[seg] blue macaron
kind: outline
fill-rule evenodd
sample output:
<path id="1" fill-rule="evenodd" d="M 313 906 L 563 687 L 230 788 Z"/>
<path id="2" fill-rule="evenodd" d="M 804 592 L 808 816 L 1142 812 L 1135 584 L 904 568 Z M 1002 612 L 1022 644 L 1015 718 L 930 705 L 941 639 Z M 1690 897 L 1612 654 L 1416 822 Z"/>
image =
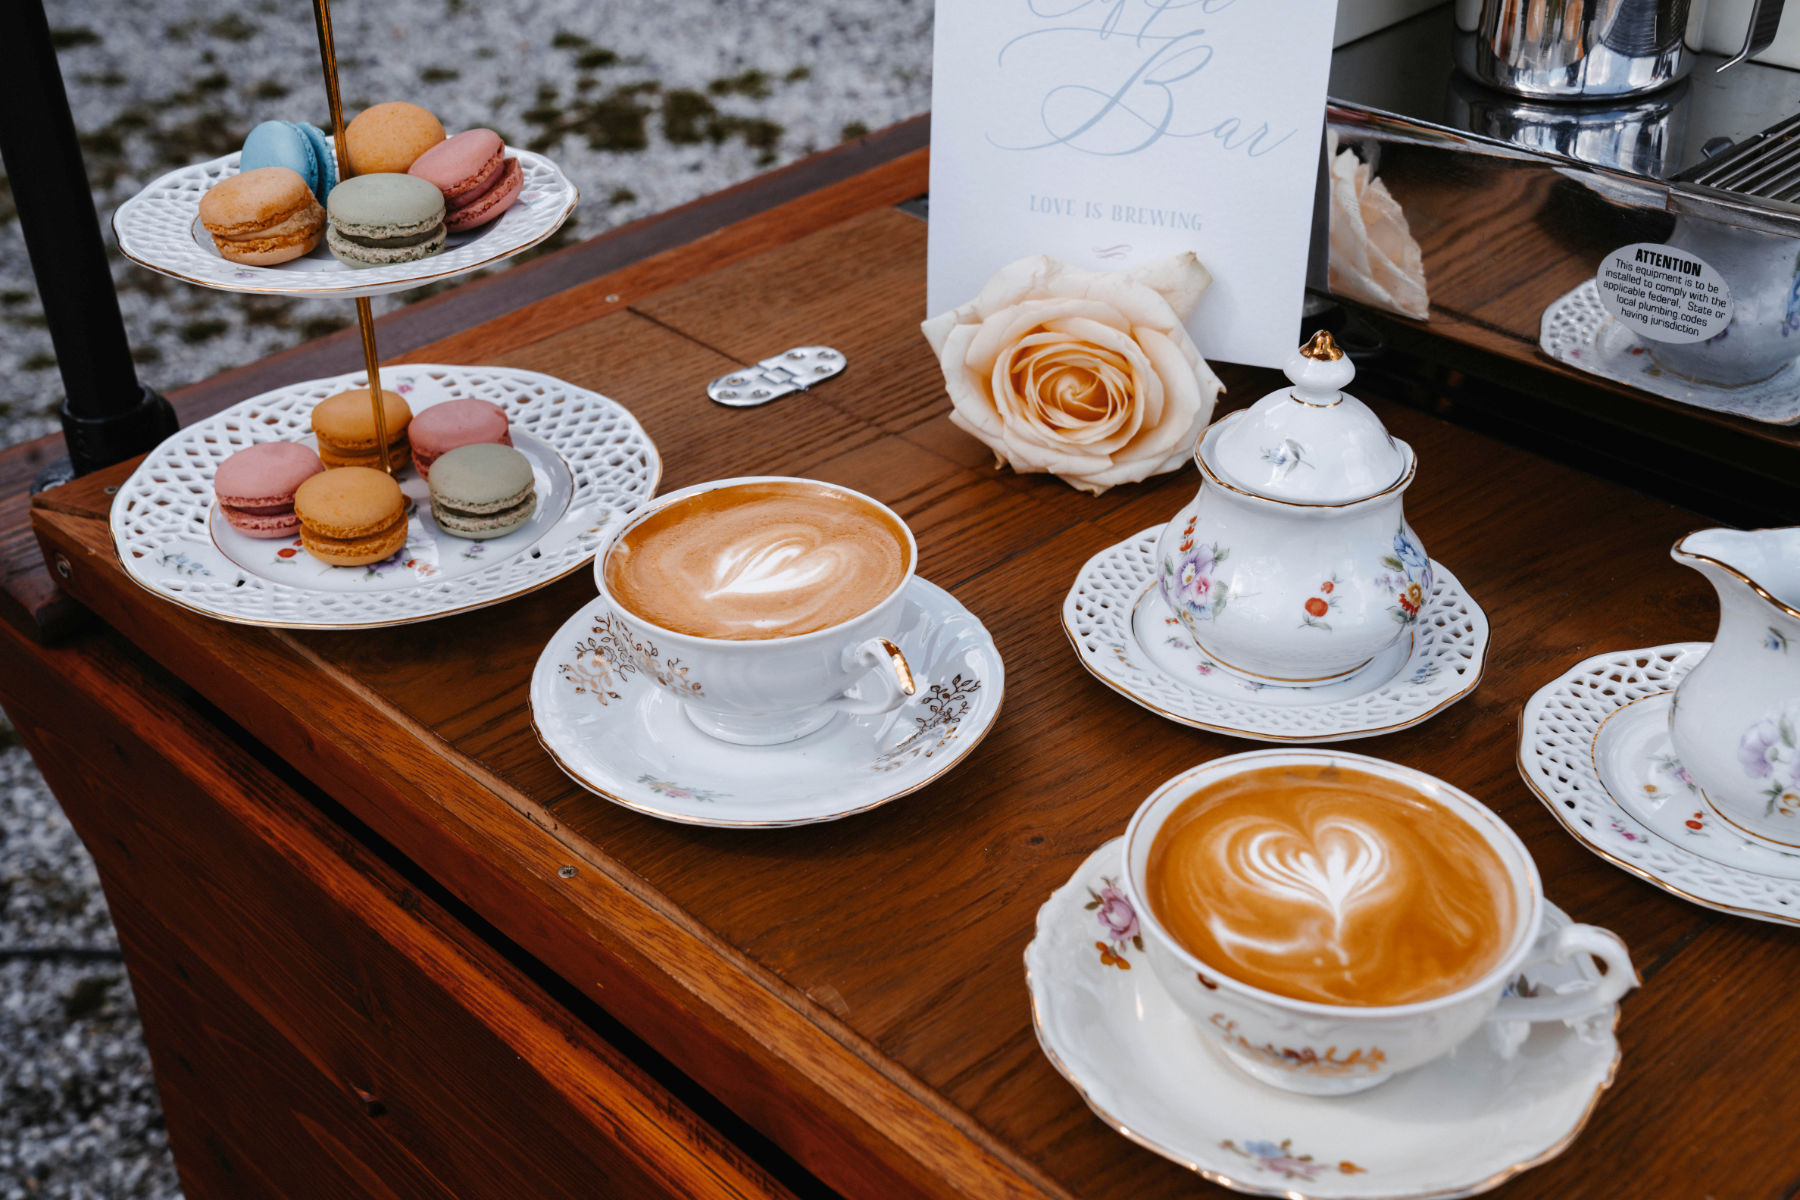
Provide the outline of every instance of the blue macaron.
<path id="1" fill-rule="evenodd" d="M 244 142 L 239 165 L 241 171 L 273 166 L 285 167 L 299 174 L 320 201 L 324 202 L 337 182 L 337 172 L 329 141 L 321 130 L 308 123 L 276 121 L 265 121 L 254 128 Z"/>

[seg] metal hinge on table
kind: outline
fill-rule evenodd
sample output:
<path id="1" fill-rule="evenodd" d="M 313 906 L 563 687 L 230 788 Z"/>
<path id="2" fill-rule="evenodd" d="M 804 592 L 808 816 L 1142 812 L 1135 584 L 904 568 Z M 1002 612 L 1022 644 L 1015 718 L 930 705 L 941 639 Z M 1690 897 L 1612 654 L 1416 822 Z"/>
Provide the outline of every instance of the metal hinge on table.
<path id="1" fill-rule="evenodd" d="M 802 391 L 841 373 L 847 365 L 846 357 L 834 349 L 822 345 L 795 348 L 714 380 L 707 387 L 708 398 L 723 405 L 735 407 L 757 406 L 797 391 Z"/>

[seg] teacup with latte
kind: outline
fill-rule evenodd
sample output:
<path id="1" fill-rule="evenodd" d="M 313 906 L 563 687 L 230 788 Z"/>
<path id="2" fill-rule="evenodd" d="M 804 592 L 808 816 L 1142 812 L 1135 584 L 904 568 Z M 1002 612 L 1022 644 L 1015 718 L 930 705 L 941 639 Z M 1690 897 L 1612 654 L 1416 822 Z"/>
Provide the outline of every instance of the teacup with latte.
<path id="1" fill-rule="evenodd" d="M 879 713 L 896 707 L 919 686 L 896 643 L 906 583 L 914 574 L 917 547 L 905 523 L 885 505 L 845 487 L 799 478 L 749 477 L 703 484 L 666 495 L 624 526 L 596 559 L 596 580 L 619 628 L 610 648 L 617 657 L 674 697 L 698 728 L 725 741 L 766 745 L 798 738 L 826 724 L 836 712 Z"/>
<path id="2" fill-rule="evenodd" d="M 1628 955 L 1615 935 L 1592 926 L 1570 925 L 1541 936 L 1544 905 L 1538 873 L 1526 849 L 1496 815 L 1457 789 L 1422 772 L 1365 756 L 1328 751 L 1260 751 L 1215 760 L 1165 783 L 1137 810 L 1124 843 L 1126 887 L 1143 927 L 1151 966 L 1175 1000 L 1238 1068 L 1271 1085 L 1319 1095 L 1363 1090 L 1452 1049 L 1488 1019 L 1549 1020 L 1601 1010 L 1636 983 Z M 1528 962 L 1591 953 L 1609 969 L 1595 989 L 1562 997 L 1501 997 Z"/>

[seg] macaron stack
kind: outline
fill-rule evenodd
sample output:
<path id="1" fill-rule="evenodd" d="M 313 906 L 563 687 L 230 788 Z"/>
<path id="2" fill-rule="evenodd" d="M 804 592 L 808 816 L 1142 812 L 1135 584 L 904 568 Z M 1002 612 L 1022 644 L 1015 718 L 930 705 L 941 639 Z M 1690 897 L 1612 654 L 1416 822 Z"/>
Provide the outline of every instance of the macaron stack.
<path id="1" fill-rule="evenodd" d="M 296 443 L 270 442 L 253 445 L 231 455 L 216 469 L 213 488 L 222 514 L 230 527 L 252 538 L 282 538 L 292 536 L 301 526 L 294 510 L 296 490 L 307 480 L 326 471 L 318 455 Z"/>
<path id="2" fill-rule="evenodd" d="M 461 232 L 491 222 L 512 206 L 522 193 L 523 173 L 517 158 L 505 156 L 502 139 L 490 129 L 475 129 L 459 133 L 425 151 L 409 168 L 409 174 L 432 183 L 442 194 L 446 207 L 445 225 L 452 232 Z"/>
<path id="3" fill-rule="evenodd" d="M 328 197 L 329 229 L 326 240 L 332 254 L 352 269 L 416 261 L 441 252 L 446 244 L 445 205 L 438 188 L 415 176 L 393 173 L 358 175 L 339 184 Z"/>
<path id="4" fill-rule="evenodd" d="M 254 128 L 245 140 L 239 159 L 239 171 L 244 172 L 267 167 L 284 167 L 300 175 L 319 202 L 324 203 L 337 181 L 336 161 L 328 140 L 322 131 L 307 122 L 265 121 Z"/>
<path id="5" fill-rule="evenodd" d="M 408 526 L 404 496 L 398 484 L 383 471 L 362 467 L 348 467 L 325 471 L 306 480 L 298 488 L 294 501 L 303 548 L 315 557 L 333 566 L 362 566 L 385 560 L 405 546 Z"/>
<path id="6" fill-rule="evenodd" d="M 443 454 L 465 445 L 487 443 L 511 446 L 509 423 L 504 410 L 489 402 L 475 398 L 463 398 L 434 405 L 419 412 L 407 429 L 413 463 L 421 476 L 429 480 L 432 463 Z"/>
<path id="7" fill-rule="evenodd" d="M 375 423 L 370 389 L 353 389 L 327 398 L 315 406 L 311 416 L 312 428 L 319 445 L 319 456 L 328 468 L 360 467 L 377 469 L 381 464 L 381 445 Z M 384 388 L 382 392 L 382 409 L 388 441 L 389 461 L 396 471 L 408 464 L 410 455 L 407 433 L 412 417 L 410 406 L 399 394 Z M 352 180 L 338 186 L 340 190 L 357 181 Z"/>
<path id="8" fill-rule="evenodd" d="M 435 462 L 429 481 L 433 517 L 444 532 L 474 540 L 498 538 L 524 527 L 536 510 L 535 482 L 530 462 L 520 451 L 508 446 L 487 443 L 467 445 L 449 451 Z"/>
<path id="9" fill-rule="evenodd" d="M 286 167 L 271 166 L 245 171 L 223 180 L 208 190 L 199 202 L 199 216 L 220 255 L 229 261 L 258 266 L 276 265 L 303 256 L 317 247 L 325 225 L 325 213 L 303 176 Z"/>

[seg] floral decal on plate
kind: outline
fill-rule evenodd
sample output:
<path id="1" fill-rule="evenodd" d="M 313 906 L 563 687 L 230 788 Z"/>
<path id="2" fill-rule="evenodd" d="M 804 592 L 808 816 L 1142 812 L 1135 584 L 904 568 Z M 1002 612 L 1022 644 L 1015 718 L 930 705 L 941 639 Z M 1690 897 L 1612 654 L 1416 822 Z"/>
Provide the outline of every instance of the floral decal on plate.
<path id="1" fill-rule="evenodd" d="M 914 717 L 914 728 L 905 738 L 873 760 L 872 769 L 881 772 L 891 771 L 916 758 L 928 758 L 955 739 L 970 707 L 970 697 L 980 690 L 981 682 L 958 673 L 948 685 L 934 683 L 924 701 L 926 713 Z"/>
<path id="2" fill-rule="evenodd" d="M 1319 584 L 1316 593 L 1304 602 L 1301 627 L 1309 627 L 1331 632 L 1332 626 L 1324 619 L 1337 605 L 1341 597 L 1337 593 L 1339 579 L 1334 575 Z"/>
<path id="3" fill-rule="evenodd" d="M 708 803 L 731 797 L 730 793 L 686 786 L 644 774 L 637 776 L 637 782 L 645 786 L 655 793 L 670 799 L 679 800 L 691 800 Z"/>
<path id="4" fill-rule="evenodd" d="M 1328 1047 L 1322 1054 L 1311 1047 L 1276 1047 L 1272 1043 L 1254 1044 L 1237 1031 L 1237 1023 L 1222 1013 L 1215 1013 L 1209 1018 L 1228 1044 L 1268 1065 L 1284 1070 L 1328 1078 L 1357 1073 L 1376 1074 L 1388 1058 L 1379 1047 L 1360 1048 L 1341 1053 L 1336 1046 Z M 1200 982 L 1212 991 L 1218 986 L 1199 975 Z"/>
<path id="5" fill-rule="evenodd" d="M 484 541 L 472 541 L 461 551 L 461 557 L 468 559 L 476 559 L 484 556 L 486 547 Z"/>
<path id="6" fill-rule="evenodd" d="M 1389 614 L 1403 626 L 1415 623 L 1431 591 L 1432 574 L 1429 562 L 1420 546 L 1403 525 L 1395 534 L 1392 554 L 1381 557 L 1381 563 L 1388 571 L 1375 579 L 1375 586 L 1393 593 L 1396 601 L 1389 607 Z"/>
<path id="7" fill-rule="evenodd" d="M 1766 802 L 1764 816 L 1800 817 L 1800 738 L 1795 730 L 1800 724 L 1800 702 L 1789 702 L 1745 731 L 1740 740 L 1737 757 L 1744 772 L 1751 779 L 1769 781 L 1763 792 Z"/>
<path id="8" fill-rule="evenodd" d="M 1286 1179 L 1311 1181 L 1328 1172 L 1350 1175 L 1365 1173 L 1367 1169 L 1347 1160 L 1335 1164 L 1315 1161 L 1311 1155 L 1298 1155 L 1293 1152 L 1291 1137 L 1277 1144 L 1266 1140 L 1245 1142 L 1241 1147 L 1231 1139 L 1221 1140 L 1220 1147 L 1253 1161 L 1259 1168 Z"/>
<path id="9" fill-rule="evenodd" d="M 559 674 L 574 685 L 577 694 L 591 694 L 603 706 L 623 698 L 619 690 L 628 676 L 641 672 L 688 698 L 705 697 L 701 684 L 687 678 L 688 667 L 676 659 L 662 660 L 654 643 L 638 641 L 611 612 L 596 620 L 593 636 L 576 643 L 574 663 L 559 664 Z"/>
<path id="10" fill-rule="evenodd" d="M 1103 966 L 1110 966 L 1129 971 L 1132 965 L 1126 956 L 1127 945 L 1141 953 L 1144 947 L 1138 918 L 1128 899 L 1117 887 L 1113 878 L 1102 876 L 1100 889 L 1089 888 L 1090 900 L 1083 909 L 1095 913 L 1104 938 L 1094 943 Z"/>
<path id="11" fill-rule="evenodd" d="M 1215 544 L 1197 544 L 1194 535 L 1198 515 L 1188 517 L 1178 549 L 1179 559 L 1164 559 L 1165 592 L 1191 619 L 1206 621 L 1214 620 L 1226 607 L 1230 595 L 1228 584 L 1217 576 L 1218 567 L 1229 555 L 1229 550 Z"/>
<path id="12" fill-rule="evenodd" d="M 183 553 L 171 550 L 163 550 L 157 557 L 156 561 L 159 566 L 181 575 L 190 577 L 201 576 L 209 576 L 213 573 L 206 566 Z"/>
<path id="13" fill-rule="evenodd" d="M 1302 466 L 1312 469 L 1314 464 L 1306 459 L 1303 446 L 1291 438 L 1283 440 L 1278 446 L 1261 448 L 1261 458 L 1278 470 L 1283 478 L 1292 473 L 1295 468 Z"/>

